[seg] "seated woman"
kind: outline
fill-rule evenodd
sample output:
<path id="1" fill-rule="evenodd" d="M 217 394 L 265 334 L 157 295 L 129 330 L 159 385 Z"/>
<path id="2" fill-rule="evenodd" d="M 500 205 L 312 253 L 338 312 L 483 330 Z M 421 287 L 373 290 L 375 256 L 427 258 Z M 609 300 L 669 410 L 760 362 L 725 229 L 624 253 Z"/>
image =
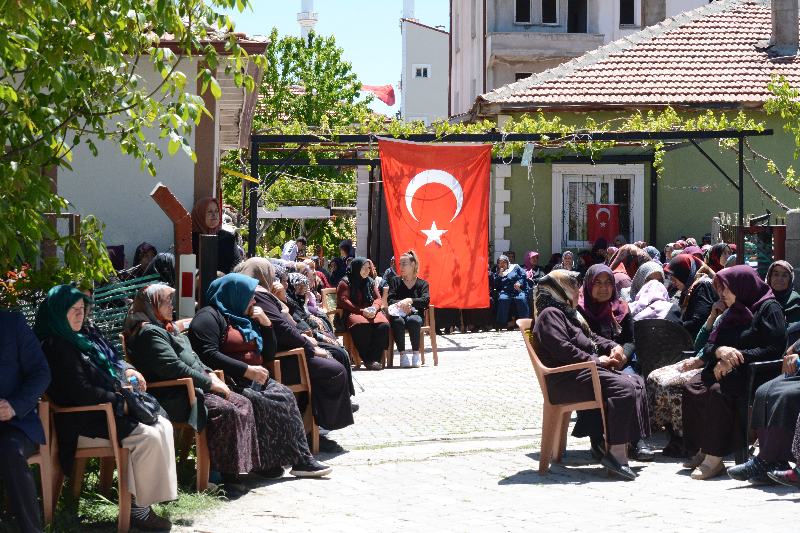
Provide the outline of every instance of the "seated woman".
<path id="1" fill-rule="evenodd" d="M 241 264 L 237 269 L 242 274 L 256 280 L 255 297 L 256 304 L 270 320 L 277 344 L 277 349 L 282 351 L 300 348 L 304 350 L 312 391 L 310 400 L 314 419 L 320 427 L 330 430 L 342 429 L 354 423 L 352 414 L 356 406 L 350 400 L 352 385 L 348 382 L 349 369 L 338 361 L 311 336 L 301 334 L 293 322 L 288 310 L 282 311 L 287 306 L 269 291 L 276 286 L 283 288 L 280 282 L 276 282 L 276 269 L 267 259 L 254 257 Z M 288 385 L 300 383 L 299 367 L 297 361 L 289 357 L 281 358 L 282 382 Z M 301 398 L 301 408 L 305 409 L 308 399 Z M 324 439 L 320 437 L 320 449 L 325 452 Z"/>
<path id="2" fill-rule="evenodd" d="M 188 334 L 192 349 L 207 367 L 224 371 L 225 379 L 231 381 L 233 390 L 250 401 L 256 422 L 260 475 L 267 477 L 280 477 L 283 473 L 283 465 L 292 465 L 292 475 L 314 477 L 327 475 L 332 469 L 314 459 L 308 448 L 303 422 L 293 394 L 287 387 L 270 378 L 269 373 L 262 365 L 263 360 L 273 360 L 276 352 L 276 342 L 271 321 L 255 301 L 256 280 L 240 274 L 229 274 L 212 282 L 208 291 L 208 305 L 200 310 L 191 322 Z"/>
<path id="3" fill-rule="evenodd" d="M 629 304 L 629 311 L 634 322 L 647 319 L 658 319 L 669 320 L 681 324 L 681 318 L 680 308 L 670 300 L 662 278 L 661 280 L 657 279 L 652 279 L 646 282 L 642 288 L 637 292 L 635 300 Z"/>
<path id="4" fill-rule="evenodd" d="M 174 287 L 176 285 L 175 266 L 175 258 L 173 253 L 160 253 L 155 256 L 146 269 L 143 277 L 149 276 L 155 274 L 159 275 L 158 281 Z"/>
<path id="5" fill-rule="evenodd" d="M 370 266 L 367 259 L 362 257 L 356 257 L 347 268 L 347 274 L 337 286 L 337 306 L 344 311 L 343 320 L 352 337 L 353 343 L 358 351 L 359 356 L 368 370 L 381 370 L 383 351 L 387 349 L 390 327 L 387 319 L 381 311 L 382 300 L 375 283 L 369 276 Z"/>
<path id="6" fill-rule="evenodd" d="M 539 257 L 539 253 L 535 251 L 528 251 L 525 255 L 523 264 L 523 268 L 527 277 L 530 282 L 531 286 L 535 286 L 539 279 L 545 275 L 544 269 L 538 265 Z"/>
<path id="7" fill-rule="evenodd" d="M 527 287 L 527 277 L 524 271 L 517 265 L 511 263 L 506 255 L 501 255 L 497 262 L 497 272 L 493 274 L 493 286 L 498 292 L 496 304 L 497 309 L 496 320 L 496 330 L 506 326 L 508 322 L 511 303 L 515 301 L 518 318 L 530 318 Z M 508 329 L 515 329 L 514 325 Z"/>
<path id="8" fill-rule="evenodd" d="M 652 260 L 660 266 L 662 265 L 660 252 L 653 246 L 646 246 L 644 249 L 647 254 L 649 255 Z"/>
<path id="9" fill-rule="evenodd" d="M 642 287 L 648 282 L 652 280 L 657 280 L 664 284 L 665 276 L 662 266 L 654 261 L 648 261 L 641 265 L 637 270 L 631 281 L 631 287 L 620 290 L 620 297 L 627 302 L 631 302 L 635 300 Z"/>
<path id="10" fill-rule="evenodd" d="M 650 436 L 649 418 L 642 379 L 638 375 L 614 370 L 621 366 L 624 358 L 623 348 L 615 342 L 593 334 L 583 316 L 574 309 L 579 287 L 577 274 L 557 269 L 540 280 L 535 293 L 536 320 L 532 329 L 531 342 L 543 365 L 553 368 L 581 362 L 594 361 L 597 365 L 603 399 L 608 403 L 606 418 L 610 451 L 602 455 L 601 464 L 626 479 L 636 479 L 636 474 L 629 468 L 625 448 L 629 442 L 637 442 Z M 586 401 L 594 399 L 591 371 L 587 369 L 574 372 L 554 374 L 546 376 L 549 398 L 553 404 Z"/>
<path id="11" fill-rule="evenodd" d="M 579 272 L 581 276 L 584 276 L 586 272 L 594 263 L 594 257 L 589 250 L 583 250 L 578 253 L 578 265 L 576 269 Z"/>
<path id="12" fill-rule="evenodd" d="M 719 299 L 712 282 L 715 273 L 706 265 L 696 258 L 688 254 L 680 254 L 669 262 L 663 269 L 669 275 L 671 283 L 677 287 L 681 292 L 679 303 L 682 313 L 682 324 L 692 337 L 696 337 L 702 326 L 710 314 L 712 305 Z"/>
<path id="13" fill-rule="evenodd" d="M 130 451 L 128 489 L 132 496 L 131 523 L 143 529 L 169 529 L 172 523 L 154 513 L 150 507 L 154 503 L 176 500 L 178 496 L 172 424 L 162 416 L 152 425 L 143 424 L 128 416 L 128 406 L 122 395 L 114 391 L 109 382 L 120 375 L 101 349 L 79 333 L 84 321 L 87 297 L 76 288 L 68 285 L 58 285 L 48 292 L 37 313 L 34 331 L 40 340 L 52 374 L 59 377 L 52 380 L 46 392 L 54 403 L 62 407 L 91 406 L 109 402 L 114 409 L 117 435 L 120 445 Z M 53 416 L 58 442 L 58 454 L 62 470 L 66 473 L 71 473 L 76 451 L 80 447 L 108 446 L 108 427 L 104 413 L 95 412 L 61 413 Z"/>
<path id="14" fill-rule="evenodd" d="M 558 253 L 553 253 L 548 263 L 544 268 L 544 273 L 547 274 L 558 264 L 560 263 L 562 258 L 562 254 Z M 498 265 L 495 265 L 493 272 L 496 272 L 498 269 Z"/>
<path id="15" fill-rule="evenodd" d="M 133 261 L 134 265 L 134 269 L 130 272 L 133 278 L 139 278 L 143 276 L 150 263 L 155 257 L 157 255 L 157 251 L 155 247 L 145 242 L 143 242 L 136 248 Z"/>
<path id="16" fill-rule="evenodd" d="M 389 312 L 391 326 L 395 343 L 400 356 L 400 368 L 419 368 L 421 364 L 420 348 L 421 340 L 421 328 L 424 323 L 423 313 L 430 305 L 429 287 L 428 282 L 418 277 L 420 265 L 416 253 L 412 250 L 403 254 L 398 261 L 399 275 L 392 279 L 389 285 L 388 304 L 397 308 L 404 316 L 393 314 L 390 306 Z M 411 343 L 412 355 L 410 360 L 405 347 L 405 333 L 407 329 Z"/>
<path id="17" fill-rule="evenodd" d="M 625 372 L 636 373 L 633 367 L 635 350 L 633 328 L 633 321 L 626 302 L 617 295 L 612 270 L 604 265 L 593 265 L 586 274 L 576 308 L 585 320 L 593 334 L 611 341 L 622 347 L 623 353 L 619 360 L 618 368 Z M 599 410 L 578 411 L 576 424 L 572 435 L 576 437 L 590 437 L 593 454 L 599 459 L 604 452 L 603 437 L 604 432 L 602 419 Z M 654 454 L 643 440 L 631 442 L 627 455 L 638 460 L 653 460 Z"/>
<path id="18" fill-rule="evenodd" d="M 725 470 L 722 459 L 743 444 L 742 428 L 737 428 L 738 417 L 735 412 L 735 399 L 745 394 L 748 363 L 755 361 L 774 360 L 782 355 L 786 340 L 786 325 L 782 310 L 769 286 L 759 279 L 754 269 L 744 264 L 722 270 L 715 276 L 713 284 L 721 299 L 727 307 L 727 311 L 711 334 L 702 352 L 708 363 L 702 372 L 688 381 L 683 389 L 683 411 L 684 447 L 699 448 L 700 452 L 687 465 L 695 469 L 691 478 L 704 479 L 715 477 Z"/>
<path id="19" fill-rule="evenodd" d="M 794 275 L 792 265 L 786 261 L 778 260 L 771 264 L 765 277 L 765 281 L 771 288 L 776 299 L 783 309 L 787 324 L 787 329 L 800 322 L 800 295 L 793 289 L 794 285 Z"/>
<path id="20" fill-rule="evenodd" d="M 728 259 L 732 254 L 732 250 L 730 246 L 724 243 L 719 243 L 712 246 L 708 253 L 706 263 L 715 273 L 718 272 L 724 268 Z"/>
<path id="21" fill-rule="evenodd" d="M 330 265 L 330 269 L 331 267 L 329 282 L 331 287 L 334 288 L 338 287 L 339 284 L 346 274 L 347 265 L 344 258 L 340 257 L 336 257 L 331 260 Z"/>
<path id="22" fill-rule="evenodd" d="M 571 271 L 575 269 L 575 262 L 573 253 L 568 250 L 563 252 L 562 258 L 562 262 L 561 264 L 564 269 Z"/>
<path id="23" fill-rule="evenodd" d="M 198 434 L 207 428 L 207 441 L 212 471 L 220 472 L 229 489 L 236 488 L 236 476 L 241 472 L 262 471 L 258 435 L 252 407 L 248 399 L 230 390 L 192 351 L 189 341 L 180 333 L 177 325 L 172 321 L 173 311 L 172 298 L 175 290 L 164 284 L 153 284 L 141 289 L 137 294 L 126 318 L 123 329 L 128 355 L 149 381 L 155 382 L 187 378 L 193 379 L 196 401 L 190 406 L 186 387 L 155 388 L 151 391 L 174 423 L 188 423 Z"/>
<path id="24" fill-rule="evenodd" d="M 605 263 L 609 256 L 608 251 L 609 246 L 605 238 L 601 238 L 597 239 L 592 247 L 591 252 L 593 264 L 601 264 Z M 621 246 L 614 243 L 611 244 L 617 248 Z"/>
<path id="25" fill-rule="evenodd" d="M 211 197 L 206 197 L 197 201 L 191 213 L 192 225 L 192 249 L 194 254 L 199 254 L 200 243 L 200 235 L 218 235 L 218 257 L 217 270 L 226 274 L 232 272 L 235 265 L 242 261 L 237 248 L 237 240 L 234 234 L 221 228 L 221 211 L 218 199 Z"/>

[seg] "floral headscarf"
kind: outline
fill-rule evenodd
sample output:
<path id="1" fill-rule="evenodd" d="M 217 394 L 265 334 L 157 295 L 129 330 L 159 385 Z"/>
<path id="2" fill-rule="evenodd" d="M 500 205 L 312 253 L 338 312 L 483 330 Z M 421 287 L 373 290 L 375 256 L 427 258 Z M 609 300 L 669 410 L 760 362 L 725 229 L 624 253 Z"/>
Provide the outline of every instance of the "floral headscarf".
<path id="1" fill-rule="evenodd" d="M 547 275 L 541 278 L 535 290 L 534 297 L 534 308 L 536 317 L 549 306 L 561 310 L 573 324 L 581 328 L 588 338 L 592 339 L 592 334 L 587 322 L 574 308 L 579 287 L 579 273 L 562 269 L 552 271 Z M 593 353 L 596 349 L 592 340 Z"/>

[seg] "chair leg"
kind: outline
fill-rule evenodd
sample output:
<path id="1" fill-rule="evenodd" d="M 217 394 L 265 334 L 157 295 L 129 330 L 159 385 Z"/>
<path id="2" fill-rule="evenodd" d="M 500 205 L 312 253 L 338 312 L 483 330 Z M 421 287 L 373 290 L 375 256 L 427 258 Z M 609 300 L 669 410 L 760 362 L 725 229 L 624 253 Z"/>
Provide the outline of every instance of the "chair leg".
<path id="1" fill-rule="evenodd" d="M 210 463 L 210 459 L 207 441 L 207 432 L 205 428 L 201 433 L 195 433 L 195 437 L 197 460 L 197 480 L 196 485 L 198 493 L 202 493 L 208 489 L 209 485 Z"/>
<path id="2" fill-rule="evenodd" d="M 554 455 L 553 462 L 560 463 L 562 462 L 563 454 L 566 443 L 569 426 L 569 422 L 571 417 L 571 411 L 567 411 L 561 415 L 559 422 L 558 434 L 558 439 L 556 443 L 556 448 L 554 451 Z"/>
<path id="3" fill-rule="evenodd" d="M 193 442 L 194 436 L 195 431 L 188 429 L 182 429 L 180 456 L 179 462 L 182 466 L 188 460 L 188 456 Z"/>
<path id="4" fill-rule="evenodd" d="M 80 497 L 87 459 L 88 458 L 78 458 L 75 459 L 73 468 L 69 484 L 69 490 L 75 500 L 79 500 Z"/>
<path id="5" fill-rule="evenodd" d="M 545 408 L 543 418 L 540 456 L 539 463 L 539 476 L 547 476 L 548 470 L 551 458 L 554 441 L 556 437 L 555 430 L 558 424 L 558 415 L 555 409 L 551 408 Z"/>
<path id="6" fill-rule="evenodd" d="M 426 335 L 423 331 L 420 336 L 420 346 L 421 364 L 425 366 L 425 339 Z"/>
<path id="7" fill-rule="evenodd" d="M 128 489 L 128 476 L 129 450 L 125 448 L 120 448 L 119 461 L 117 465 L 118 477 L 119 508 L 118 529 L 118 533 L 128 533 L 130 526 L 130 521 L 132 496 Z"/>
<path id="8" fill-rule="evenodd" d="M 53 515 L 55 507 L 53 503 L 53 491 L 54 493 L 52 467 L 44 462 L 39 465 L 41 481 L 44 522 L 46 526 L 52 523 Z"/>
<path id="9" fill-rule="evenodd" d="M 436 332 L 431 330 L 430 336 L 431 349 L 433 354 L 434 366 L 438 366 L 438 357 Z"/>
<path id="10" fill-rule="evenodd" d="M 115 461 L 114 457 L 100 457 L 99 491 L 100 494 L 108 498 L 111 492 L 111 487 L 113 483 L 113 477 Z"/>

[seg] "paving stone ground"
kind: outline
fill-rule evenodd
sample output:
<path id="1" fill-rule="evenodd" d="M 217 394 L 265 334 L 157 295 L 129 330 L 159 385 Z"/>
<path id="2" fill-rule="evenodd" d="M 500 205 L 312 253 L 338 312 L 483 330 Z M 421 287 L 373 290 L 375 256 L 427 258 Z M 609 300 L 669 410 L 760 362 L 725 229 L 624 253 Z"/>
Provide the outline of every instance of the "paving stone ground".
<path id="1" fill-rule="evenodd" d="M 640 477 L 631 483 L 608 477 L 591 459 L 586 439 L 570 439 L 563 463 L 551 466 L 548 477 L 537 476 L 542 397 L 519 332 L 439 336 L 439 367 L 428 356 L 424 368 L 411 370 L 389 369 L 378 372 L 359 371 L 354 374 L 367 390 L 356 397 L 361 406 L 354 426 L 330 435 L 346 448 L 343 453 L 323 455 L 319 458 L 335 467 L 329 478 L 312 480 L 287 477 L 269 482 L 245 476 L 250 492 L 176 529 L 206 533 L 295 532 L 368 532 L 421 531 L 442 532 L 497 531 L 688 532 L 793 531 L 800 494 L 783 487 L 754 488 L 723 476 L 709 481 L 693 481 L 677 460 L 658 455 L 654 463 L 631 463 Z M 664 434 L 656 434 L 649 442 L 659 449 L 664 445 Z"/>

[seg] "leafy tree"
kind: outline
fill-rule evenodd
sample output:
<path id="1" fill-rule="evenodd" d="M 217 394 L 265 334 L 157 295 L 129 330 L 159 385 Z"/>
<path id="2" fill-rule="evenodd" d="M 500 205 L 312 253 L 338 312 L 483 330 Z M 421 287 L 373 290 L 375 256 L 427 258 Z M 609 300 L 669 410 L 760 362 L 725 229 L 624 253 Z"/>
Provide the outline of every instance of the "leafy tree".
<path id="1" fill-rule="evenodd" d="M 254 132 L 260 131 L 292 133 L 303 129 L 325 132 L 352 124 L 371 112 L 368 108 L 372 95 L 359 102 L 361 85 L 349 62 L 342 60 L 343 49 L 336 46 L 335 38 L 319 36 L 310 31 L 307 40 L 289 35 L 279 39 L 277 29 L 273 29 L 266 55 L 270 67 L 263 76 L 260 91 L 260 102 L 254 118 Z M 343 199 L 351 200 L 356 198 L 355 169 L 341 171 L 336 167 L 290 167 L 284 169 L 280 178 L 263 194 L 264 205 L 270 208 L 305 200 Z M 342 239 L 353 235 L 355 227 L 354 217 L 342 217 L 323 223 L 311 237 L 310 245 L 321 246 L 326 254 L 334 252 Z M 318 221 L 282 221 L 272 223 L 263 242 L 263 247 L 274 255 L 286 240 L 293 239 L 302 230 L 307 233 L 315 227 Z M 244 202 L 240 178 L 226 177 L 223 183 L 223 195 L 227 204 L 238 206 Z M 229 155 L 223 162 L 223 167 L 250 174 L 246 154 L 237 152 Z M 277 150 L 262 152 L 260 157 L 268 159 L 283 159 L 295 149 L 290 145 Z M 300 152 L 296 158 L 335 158 L 338 152 L 316 149 L 312 152 Z M 262 180 L 276 167 L 262 166 L 258 171 Z M 313 205 L 324 205 L 323 201 Z"/>
<path id="2" fill-rule="evenodd" d="M 248 0 L 0 0 L 0 146 L 6 147 L 0 159 L 0 276 L 27 263 L 35 264 L 43 238 L 55 240 L 64 249 L 64 265 L 74 279 L 80 277 L 99 279 L 112 268 L 102 241 L 102 224 L 88 216 L 75 237 L 61 238 L 43 213 L 62 213 L 68 209 L 68 202 L 53 192 L 44 170 L 53 166 L 68 169 L 71 149 L 83 141 L 96 156 L 101 146 L 96 140 L 109 140 L 155 176 L 154 158 L 164 156 L 155 143 L 147 141 L 145 133 L 152 128 L 168 139 L 170 155 L 181 149 L 192 159 L 196 158 L 185 138 L 206 112 L 202 98 L 185 92 L 202 75 L 202 88 L 220 96 L 221 88 L 210 72 L 219 65 L 228 74 L 233 71 L 236 82 L 253 91 L 255 81 L 243 73 L 243 61 L 248 57 L 231 32 L 234 23 L 226 16 L 214 12 L 215 8 L 237 8 L 241 11 L 250 4 Z M 206 40 L 216 27 L 223 29 L 215 35 L 224 39 L 228 55 L 223 56 Z M 162 75 L 159 86 L 146 86 L 140 73 L 149 67 Z M 209 67 L 196 78 L 185 67 L 193 59 Z M 159 47 L 160 35 L 175 39 L 174 47 Z M 263 66 L 266 59 L 260 56 L 250 58 Z"/>

